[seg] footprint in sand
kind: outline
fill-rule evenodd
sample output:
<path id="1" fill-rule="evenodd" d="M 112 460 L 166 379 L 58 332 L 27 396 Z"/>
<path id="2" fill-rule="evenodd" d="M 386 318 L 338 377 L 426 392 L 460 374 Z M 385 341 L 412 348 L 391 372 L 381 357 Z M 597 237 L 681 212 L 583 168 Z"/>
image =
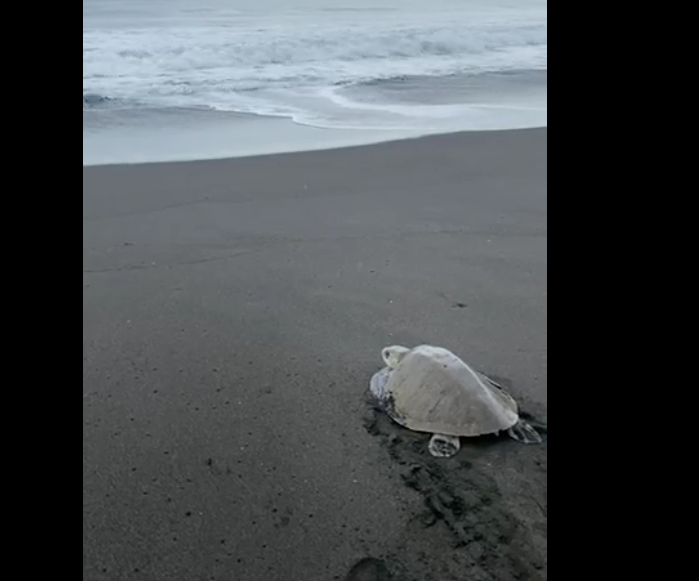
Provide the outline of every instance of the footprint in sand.
<path id="1" fill-rule="evenodd" d="M 375 559 L 364 559 L 355 565 L 353 569 L 345 579 L 345 581 L 391 581 L 391 575 L 383 562 Z"/>

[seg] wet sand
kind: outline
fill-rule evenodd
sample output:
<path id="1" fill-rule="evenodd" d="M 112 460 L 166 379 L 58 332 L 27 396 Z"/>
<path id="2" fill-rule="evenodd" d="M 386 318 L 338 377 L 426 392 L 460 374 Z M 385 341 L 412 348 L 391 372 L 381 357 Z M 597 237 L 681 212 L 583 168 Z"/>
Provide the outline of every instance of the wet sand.
<path id="1" fill-rule="evenodd" d="M 506 381 L 527 410 L 545 423 L 547 412 L 547 131 L 462 134 L 352 149 L 211 162 L 83 169 L 83 581 L 340 581 L 361 558 L 382 559 L 398 581 L 502 581 L 547 579 L 547 445 L 531 448 L 506 440 L 467 442 L 459 458 L 439 463 L 426 456 L 427 438 L 404 432 L 374 412 L 365 395 L 384 345 L 435 343 L 452 349 L 486 372 Z"/>

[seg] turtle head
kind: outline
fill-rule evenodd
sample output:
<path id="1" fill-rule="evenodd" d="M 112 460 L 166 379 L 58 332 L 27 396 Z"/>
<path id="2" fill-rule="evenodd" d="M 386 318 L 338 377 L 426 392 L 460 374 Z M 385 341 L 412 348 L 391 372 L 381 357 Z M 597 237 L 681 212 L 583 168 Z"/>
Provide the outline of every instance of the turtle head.
<path id="1" fill-rule="evenodd" d="M 410 352 L 411 350 L 405 347 L 399 346 L 386 347 L 382 352 L 382 356 L 387 366 L 391 369 L 396 369 L 403 360 Z"/>

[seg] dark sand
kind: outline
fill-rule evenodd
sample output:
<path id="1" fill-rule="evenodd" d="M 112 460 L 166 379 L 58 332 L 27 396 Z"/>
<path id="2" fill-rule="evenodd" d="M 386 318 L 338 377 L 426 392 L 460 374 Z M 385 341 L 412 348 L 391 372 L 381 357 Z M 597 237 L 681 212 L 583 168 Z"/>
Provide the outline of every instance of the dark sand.
<path id="1" fill-rule="evenodd" d="M 432 342 L 452 349 L 486 372 L 506 380 L 528 411 L 545 423 L 547 414 L 547 134 L 546 130 L 448 136 L 348 150 L 186 164 L 83 169 L 83 581 L 330 581 L 342 579 L 361 558 L 381 558 L 399 581 L 506 581 L 547 579 L 547 445 L 530 448 L 505 439 L 467 442 L 458 459 L 439 463 L 426 456 L 427 437 L 406 433 L 372 411 L 365 398 L 369 380 L 380 366 L 379 351 L 388 344 Z"/>

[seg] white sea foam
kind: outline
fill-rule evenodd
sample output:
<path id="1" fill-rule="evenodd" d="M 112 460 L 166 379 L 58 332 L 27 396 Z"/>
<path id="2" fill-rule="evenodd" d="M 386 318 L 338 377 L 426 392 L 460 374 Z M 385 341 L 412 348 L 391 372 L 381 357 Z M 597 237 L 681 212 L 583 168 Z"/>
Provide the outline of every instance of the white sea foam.
<path id="1" fill-rule="evenodd" d="M 546 13 L 537 2 L 529 12 L 504 8 L 484 10 L 482 0 L 466 11 L 462 2 L 453 2 L 453 12 L 443 9 L 432 13 L 428 9 L 383 12 L 355 10 L 349 14 L 317 10 L 275 14 L 212 12 L 205 9 L 196 17 L 180 12 L 180 18 L 168 19 L 121 18 L 118 26 L 106 26 L 104 17 L 98 27 L 87 18 L 83 32 L 83 93 L 93 96 L 87 106 L 95 106 L 95 94 L 107 99 L 153 106 L 186 106 L 294 115 L 300 112 L 282 100 L 258 99 L 255 93 L 275 90 L 280 98 L 285 90 L 308 96 L 310 90 L 405 75 L 439 75 L 547 68 L 548 48 Z"/>

